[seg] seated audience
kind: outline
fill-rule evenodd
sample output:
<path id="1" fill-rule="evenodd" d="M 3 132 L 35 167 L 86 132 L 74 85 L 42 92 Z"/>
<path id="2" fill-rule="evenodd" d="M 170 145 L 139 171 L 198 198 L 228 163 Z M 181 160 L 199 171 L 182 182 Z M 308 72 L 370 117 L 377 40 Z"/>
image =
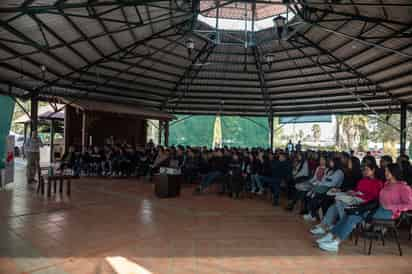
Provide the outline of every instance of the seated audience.
<path id="1" fill-rule="evenodd" d="M 342 169 L 342 163 L 339 158 L 335 157 L 329 161 L 329 167 L 328 171 L 323 179 L 320 183 L 316 184 L 313 190 L 309 194 L 308 192 L 307 201 L 308 209 L 309 213 L 304 215 L 304 220 L 314 221 L 320 217 L 318 212 L 322 204 L 322 201 L 327 197 L 326 193 L 333 188 L 338 188 L 341 186 L 344 179 L 344 173 Z"/>
<path id="2" fill-rule="evenodd" d="M 312 178 L 306 182 L 300 183 L 295 186 L 296 190 L 294 200 L 294 205 L 298 201 L 302 202 L 301 203 L 301 207 L 300 214 L 307 214 L 307 208 L 306 201 L 305 197 L 308 192 L 313 190 L 314 186 L 318 185 L 323 179 L 327 173 L 328 169 L 326 166 L 327 161 L 325 157 L 326 156 L 321 156 L 319 160 L 319 165 L 316 169 Z"/>
<path id="3" fill-rule="evenodd" d="M 385 175 L 385 171 L 387 166 L 393 163 L 393 161 L 392 157 L 388 155 L 385 155 L 381 157 L 379 166 L 380 166 L 378 170 L 377 171 L 376 177 L 382 181 L 384 181 L 386 180 Z"/>
<path id="4" fill-rule="evenodd" d="M 223 152 L 219 150 L 214 153 L 214 155 L 210 160 L 210 172 L 208 173 L 204 176 L 200 185 L 195 191 L 195 193 L 200 194 L 204 192 L 213 182 L 216 179 L 220 176 L 222 176 L 226 174 L 227 168 L 227 164 L 226 160 L 223 156 Z"/>
<path id="5" fill-rule="evenodd" d="M 345 208 L 350 206 L 367 203 L 378 198 L 379 193 L 383 186 L 383 183 L 379 180 L 375 178 L 375 174 L 377 167 L 373 163 L 367 162 L 363 167 L 363 178 L 358 182 L 356 187 L 352 190 L 344 192 L 345 195 L 338 195 L 342 193 L 336 192 L 335 201 L 335 202 L 327 211 L 323 218 L 321 223 L 311 230 L 312 233 L 316 235 L 319 234 L 324 234 L 328 231 L 330 231 L 337 220 L 341 220 L 345 215 Z M 343 199 L 338 197 L 345 197 Z"/>
<path id="6" fill-rule="evenodd" d="M 296 191 L 295 184 L 303 182 L 309 179 L 309 169 L 307 160 L 305 158 L 301 152 L 297 152 L 295 158 L 293 162 L 293 168 L 292 175 L 293 179 L 288 181 L 287 187 L 288 193 L 287 191 L 289 201 L 287 209 L 289 210 L 293 210 L 295 204 L 296 198 L 295 199 L 296 193 Z"/>
<path id="7" fill-rule="evenodd" d="M 390 220 L 399 218 L 401 213 L 412 209 L 412 190 L 403 180 L 401 171 L 398 165 L 394 164 L 390 164 L 386 167 L 385 172 L 386 182 L 379 195 L 379 207 L 375 210 L 360 214 L 346 214 L 331 230 L 331 231 L 321 238 L 316 241 L 320 249 L 327 251 L 337 252 L 342 241 L 346 240 L 357 225 L 367 218 L 369 214 L 375 219 L 385 219 Z"/>

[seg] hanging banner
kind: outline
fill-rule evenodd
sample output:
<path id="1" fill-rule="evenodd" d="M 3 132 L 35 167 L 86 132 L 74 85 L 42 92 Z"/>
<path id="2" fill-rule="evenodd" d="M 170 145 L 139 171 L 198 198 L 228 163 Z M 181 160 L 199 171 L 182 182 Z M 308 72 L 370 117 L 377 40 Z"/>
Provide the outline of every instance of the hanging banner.
<path id="1" fill-rule="evenodd" d="M 306 115 L 304 116 L 284 116 L 279 119 L 280 124 L 289 124 L 308 123 L 331 123 L 332 121 L 332 115 Z"/>
<path id="2" fill-rule="evenodd" d="M 7 158 L 9 159 L 14 158 L 14 147 L 13 150 L 13 155 L 8 155 L 8 138 L 14 107 L 14 102 L 12 98 L 8 96 L 4 96 L 0 95 L 0 107 L 1 111 L 0 112 L 0 164 L 1 180 L 0 185 L 5 184 L 6 176 L 6 170 L 5 170 L 7 163 Z M 13 145 L 14 143 L 14 136 L 13 138 Z M 14 159 L 13 164 L 14 166 Z"/>

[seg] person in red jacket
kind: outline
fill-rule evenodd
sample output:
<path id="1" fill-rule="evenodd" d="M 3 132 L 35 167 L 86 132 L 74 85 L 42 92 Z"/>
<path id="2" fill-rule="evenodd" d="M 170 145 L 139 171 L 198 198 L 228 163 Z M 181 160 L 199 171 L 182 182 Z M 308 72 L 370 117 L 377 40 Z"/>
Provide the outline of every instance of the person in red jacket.
<path id="1" fill-rule="evenodd" d="M 334 224 L 338 218 L 341 219 L 345 216 L 345 207 L 356 204 L 360 204 L 369 202 L 378 198 L 379 197 L 379 193 L 383 187 L 383 182 L 375 178 L 375 174 L 377 167 L 372 163 L 366 163 L 363 168 L 363 177 L 358 183 L 354 190 L 349 191 L 344 193 L 352 197 L 351 205 L 347 202 L 340 200 L 338 195 L 335 203 L 329 208 L 320 224 L 311 229 L 311 233 L 316 235 L 320 235 L 324 234 L 331 229 Z"/>
<path id="2" fill-rule="evenodd" d="M 391 220 L 399 218 L 402 212 L 412 210 L 412 188 L 403 181 L 401 170 L 397 164 L 389 164 L 385 170 L 385 176 L 387 181 L 379 194 L 379 200 L 380 206 L 376 210 L 362 214 L 346 214 L 343 219 L 340 220 L 329 233 L 316 241 L 320 249 L 332 252 L 337 252 L 342 241 L 346 240 L 352 232 L 356 225 L 363 221 L 370 213 L 372 218 L 372 219 Z"/>

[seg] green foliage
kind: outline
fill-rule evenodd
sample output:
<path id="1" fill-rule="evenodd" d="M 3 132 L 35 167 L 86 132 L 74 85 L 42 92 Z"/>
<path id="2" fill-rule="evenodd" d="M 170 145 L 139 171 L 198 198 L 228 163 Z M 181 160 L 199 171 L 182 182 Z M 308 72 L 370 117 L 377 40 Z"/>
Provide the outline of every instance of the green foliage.
<path id="1" fill-rule="evenodd" d="M 376 142 L 384 142 L 388 141 L 395 142 L 399 141 L 400 137 L 400 132 L 395 128 L 399 128 L 400 122 L 400 114 L 393 114 L 388 116 L 387 114 L 381 114 L 373 119 L 371 119 L 371 123 L 373 128 L 370 138 Z"/>
<path id="2" fill-rule="evenodd" d="M 357 143 L 360 147 L 362 143 L 362 138 L 366 138 L 364 137 L 367 136 L 368 128 L 368 120 L 369 122 L 368 116 L 364 115 L 345 115 L 339 117 L 338 123 L 342 130 L 343 136 L 340 137 L 339 143 L 346 149 L 353 149 L 356 142 L 360 141 Z"/>
<path id="3" fill-rule="evenodd" d="M 22 101 L 24 100 L 18 99 L 16 100 L 20 103 L 15 105 L 12 121 L 11 130 L 16 133 L 21 134 L 25 133 L 24 132 L 24 128 L 23 124 L 18 124 L 14 122 L 17 119 L 21 117 L 26 115 L 22 108 L 23 106 L 25 110 L 30 113 L 31 104 L 30 100 Z M 45 106 L 49 103 L 45 102 L 39 102 L 39 107 Z"/>

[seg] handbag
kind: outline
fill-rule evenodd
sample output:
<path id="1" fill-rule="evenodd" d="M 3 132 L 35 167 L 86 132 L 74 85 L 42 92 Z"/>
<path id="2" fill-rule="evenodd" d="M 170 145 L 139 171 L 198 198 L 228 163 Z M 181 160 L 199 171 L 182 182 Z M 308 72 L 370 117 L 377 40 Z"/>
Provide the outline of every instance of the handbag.
<path id="1" fill-rule="evenodd" d="M 314 192 L 319 194 L 323 194 L 327 193 L 330 188 L 329 186 L 322 185 L 318 185 L 314 187 L 313 190 Z"/>
<path id="2" fill-rule="evenodd" d="M 358 197 L 346 194 L 347 193 L 340 193 L 336 194 L 335 198 L 337 201 L 341 201 L 346 204 L 350 206 L 353 205 L 358 205 L 364 202 L 364 200 Z"/>
<path id="3" fill-rule="evenodd" d="M 345 208 L 345 212 L 349 215 L 362 215 L 367 212 L 370 212 L 376 210 L 379 206 L 379 202 L 377 199 L 358 205 L 352 206 Z"/>

